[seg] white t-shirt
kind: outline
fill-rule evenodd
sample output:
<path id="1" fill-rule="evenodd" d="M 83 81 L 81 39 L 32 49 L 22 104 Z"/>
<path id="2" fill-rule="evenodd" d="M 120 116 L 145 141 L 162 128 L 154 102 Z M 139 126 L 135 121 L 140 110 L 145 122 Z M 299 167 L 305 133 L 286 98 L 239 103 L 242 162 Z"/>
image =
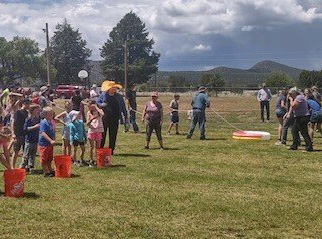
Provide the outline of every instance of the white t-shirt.
<path id="1" fill-rule="evenodd" d="M 96 100 L 99 96 L 98 92 L 96 90 L 92 89 L 90 92 L 90 98 Z"/>

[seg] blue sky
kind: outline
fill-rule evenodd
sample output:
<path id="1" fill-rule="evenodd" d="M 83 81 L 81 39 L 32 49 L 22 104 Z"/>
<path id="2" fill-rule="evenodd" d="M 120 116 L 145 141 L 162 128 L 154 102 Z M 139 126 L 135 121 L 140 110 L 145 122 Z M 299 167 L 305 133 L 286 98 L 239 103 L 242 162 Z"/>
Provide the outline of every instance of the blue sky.
<path id="1" fill-rule="evenodd" d="M 45 37 L 42 31 L 46 22 L 50 23 L 50 33 L 52 34 L 56 24 L 67 18 L 72 25 L 80 30 L 93 52 L 92 59 L 100 60 L 99 49 L 106 40 L 110 31 L 125 14 L 132 10 L 145 22 L 151 37 L 156 41 L 155 50 L 161 53 L 159 68 L 163 70 L 202 70 L 220 66 L 247 68 L 262 60 L 274 60 L 295 67 L 322 70 L 322 1 L 312 0 L 156 0 L 56 0 L 0 0 L 0 35 L 10 39 L 16 35 L 29 37 L 38 41 L 43 48 L 45 44 Z"/>

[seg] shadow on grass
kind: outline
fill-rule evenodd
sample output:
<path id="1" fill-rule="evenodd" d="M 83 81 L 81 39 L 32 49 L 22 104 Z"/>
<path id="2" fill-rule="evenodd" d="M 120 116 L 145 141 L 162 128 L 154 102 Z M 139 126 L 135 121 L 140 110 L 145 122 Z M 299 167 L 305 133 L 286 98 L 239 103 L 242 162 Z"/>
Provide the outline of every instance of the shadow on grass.
<path id="1" fill-rule="evenodd" d="M 99 171 L 106 170 L 117 169 L 121 168 L 125 168 L 126 166 L 127 165 L 119 164 L 114 164 L 107 167 L 101 168 L 94 168 Z"/>
<path id="2" fill-rule="evenodd" d="M 41 196 L 35 193 L 31 192 L 24 192 L 23 198 L 22 196 L 21 198 L 33 199 L 37 199 L 41 197 Z M 4 196 L 4 192 L 0 192 L 0 196 Z"/>
<path id="3" fill-rule="evenodd" d="M 182 149 L 179 148 L 174 148 L 164 147 L 163 150 L 168 151 L 177 151 Z M 150 150 L 160 150 L 160 148 L 158 147 L 156 148 L 150 148 Z"/>
<path id="4" fill-rule="evenodd" d="M 71 178 L 76 178 L 81 177 L 81 175 L 75 174 L 71 174 Z"/>
<path id="5" fill-rule="evenodd" d="M 138 157 L 142 158 L 151 157 L 151 155 L 145 154 L 139 154 L 127 153 L 129 154 L 125 153 L 121 153 L 121 154 L 112 155 L 115 156 L 130 157 Z"/>
<path id="6" fill-rule="evenodd" d="M 226 141 L 229 139 L 227 138 L 207 138 L 203 140 L 207 141 Z"/>

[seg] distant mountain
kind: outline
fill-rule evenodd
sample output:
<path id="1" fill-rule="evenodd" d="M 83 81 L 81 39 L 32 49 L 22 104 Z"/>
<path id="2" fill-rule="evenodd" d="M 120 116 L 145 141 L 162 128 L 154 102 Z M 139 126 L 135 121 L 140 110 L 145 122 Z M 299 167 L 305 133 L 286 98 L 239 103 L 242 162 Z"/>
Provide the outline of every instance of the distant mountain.
<path id="1" fill-rule="evenodd" d="M 217 73 L 222 75 L 225 79 L 227 86 L 255 86 L 259 84 L 264 81 L 267 76 L 271 73 L 276 71 L 279 72 L 283 72 L 294 79 L 294 80 L 298 80 L 300 74 L 302 70 L 272 61 L 266 60 L 256 64 L 251 68 L 246 70 L 242 69 L 225 67 L 219 67 L 206 71 L 182 71 L 170 72 L 162 71 L 158 72 L 157 76 L 158 80 L 165 80 L 171 75 L 175 75 L 185 77 L 187 81 L 199 81 L 204 74 L 213 74 Z"/>
<path id="2" fill-rule="evenodd" d="M 283 72 L 294 79 L 294 80 L 298 80 L 300 74 L 302 70 L 272 61 L 266 60 L 258 63 L 253 66 L 249 69 L 243 69 L 224 67 L 219 67 L 206 71 L 159 71 L 157 74 L 157 81 L 163 81 L 167 80 L 169 76 L 174 75 L 183 77 L 189 82 L 199 82 L 203 74 L 213 74 L 218 73 L 222 75 L 225 79 L 227 86 L 255 86 L 259 84 L 264 81 L 267 76 L 274 71 Z M 89 66 L 93 69 L 89 74 L 89 78 L 92 83 L 96 83 L 100 84 L 105 78 L 103 75 L 100 65 L 101 61 L 89 61 Z"/>

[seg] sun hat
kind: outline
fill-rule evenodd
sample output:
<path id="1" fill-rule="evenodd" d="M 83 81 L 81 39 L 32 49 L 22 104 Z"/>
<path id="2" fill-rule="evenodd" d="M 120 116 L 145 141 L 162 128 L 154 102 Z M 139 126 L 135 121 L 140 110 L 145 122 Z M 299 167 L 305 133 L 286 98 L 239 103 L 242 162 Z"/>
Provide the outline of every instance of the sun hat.
<path id="1" fill-rule="evenodd" d="M 152 92 L 151 95 L 151 97 L 158 97 L 158 93 L 156 92 Z"/>
<path id="2" fill-rule="evenodd" d="M 203 92 L 207 90 L 207 88 L 203 86 L 200 86 L 198 89 L 199 92 Z"/>
<path id="3" fill-rule="evenodd" d="M 71 121 L 75 121 L 78 116 L 80 113 L 80 111 L 72 110 L 69 114 L 71 119 L 73 120 Z"/>
<path id="4" fill-rule="evenodd" d="M 41 95 L 48 91 L 50 89 L 46 86 L 42 86 L 40 89 L 40 93 Z"/>
<path id="5" fill-rule="evenodd" d="M 113 81 L 105 81 L 102 83 L 101 90 L 101 91 L 105 92 L 112 88 L 115 88 L 122 89 L 122 85 L 119 84 Z"/>

